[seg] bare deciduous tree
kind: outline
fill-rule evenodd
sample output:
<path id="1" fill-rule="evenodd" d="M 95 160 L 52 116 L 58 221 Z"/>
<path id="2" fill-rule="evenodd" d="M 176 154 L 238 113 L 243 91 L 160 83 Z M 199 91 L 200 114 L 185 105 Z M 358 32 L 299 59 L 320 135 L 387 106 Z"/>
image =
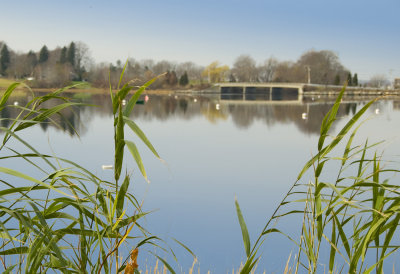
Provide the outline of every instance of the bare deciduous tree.
<path id="1" fill-rule="evenodd" d="M 156 63 L 152 68 L 152 70 L 155 75 L 159 75 L 166 72 L 175 70 L 176 64 L 173 63 L 165 60 L 164 60 Z"/>
<path id="2" fill-rule="evenodd" d="M 274 79 L 274 75 L 279 63 L 278 60 L 272 57 L 268 58 L 270 59 L 265 60 L 263 64 L 258 67 L 258 76 L 261 82 L 270 82 Z"/>
<path id="3" fill-rule="evenodd" d="M 386 77 L 385 75 L 381 74 L 376 74 L 371 77 L 368 83 L 368 84 L 370 87 L 381 88 L 389 84 L 389 82 Z"/>
<path id="4" fill-rule="evenodd" d="M 310 50 L 303 54 L 296 63 L 295 65 L 298 71 L 304 70 L 303 76 L 299 75 L 300 78 L 296 79 L 296 81 L 301 82 L 305 82 L 306 77 L 306 68 L 310 68 L 311 83 L 324 84 L 334 84 L 337 74 L 342 79 L 346 79 L 349 71 L 345 69 L 341 63 L 340 64 L 339 57 L 333 51 L 325 50 L 320 51 Z"/>
<path id="5" fill-rule="evenodd" d="M 240 55 L 236 60 L 233 65 L 232 72 L 236 79 L 240 82 L 254 82 L 258 81 L 258 75 L 256 65 L 256 63 L 254 59 L 248 55 Z"/>

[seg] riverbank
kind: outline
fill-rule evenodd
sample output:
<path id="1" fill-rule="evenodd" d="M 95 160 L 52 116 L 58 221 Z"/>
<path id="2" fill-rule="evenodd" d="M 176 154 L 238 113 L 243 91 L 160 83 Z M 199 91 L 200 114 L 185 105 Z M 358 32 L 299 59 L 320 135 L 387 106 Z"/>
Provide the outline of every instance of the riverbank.
<path id="1" fill-rule="evenodd" d="M 167 89 L 164 88 L 160 89 L 146 89 L 143 94 L 157 94 L 164 95 L 162 94 L 181 93 L 219 93 L 218 87 L 208 84 L 203 84 L 198 86 L 178 87 Z M 400 96 L 400 89 L 382 89 L 366 87 L 347 87 L 345 94 L 347 96 L 385 96 L 389 95 L 396 96 Z M 325 96 L 337 96 L 340 92 L 342 88 L 341 86 L 326 85 L 326 86 L 309 84 L 304 86 L 303 91 L 304 95 L 316 96 L 320 95 Z M 63 92 L 70 93 L 109 94 L 109 89 L 105 88 L 99 88 L 88 86 L 81 88 L 73 88 L 67 89 Z M 16 82 L 9 79 L 0 78 L 0 96 L 12 84 Z M 32 88 L 31 90 L 35 92 L 54 92 L 58 88 Z M 15 89 L 14 94 L 21 93 L 22 96 L 28 89 L 25 85 L 21 85 Z M 112 91 L 116 93 L 116 90 Z"/>

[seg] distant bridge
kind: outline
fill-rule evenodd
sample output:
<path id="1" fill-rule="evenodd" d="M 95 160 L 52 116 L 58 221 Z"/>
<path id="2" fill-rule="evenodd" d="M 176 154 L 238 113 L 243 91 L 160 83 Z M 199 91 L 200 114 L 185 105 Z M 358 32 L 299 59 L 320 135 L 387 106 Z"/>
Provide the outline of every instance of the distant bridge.
<path id="1" fill-rule="evenodd" d="M 227 83 L 216 83 L 215 86 L 219 87 L 221 93 L 244 93 L 242 94 L 249 93 L 264 93 L 268 92 L 272 93 L 273 89 L 284 91 L 291 90 L 297 90 L 298 95 L 302 95 L 304 88 L 307 84 L 303 83 L 283 83 L 273 82 L 261 83 L 241 82 L 235 83 L 237 82 L 231 82 Z"/>

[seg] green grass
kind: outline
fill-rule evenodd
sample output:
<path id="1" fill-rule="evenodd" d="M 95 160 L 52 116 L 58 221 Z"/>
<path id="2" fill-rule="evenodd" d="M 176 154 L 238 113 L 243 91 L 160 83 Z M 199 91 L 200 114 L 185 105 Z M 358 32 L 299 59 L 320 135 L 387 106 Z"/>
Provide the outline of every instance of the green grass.
<path id="1" fill-rule="evenodd" d="M 15 82 L 16 81 L 8 79 L 2 78 L 0 78 L 0 88 L 3 89 L 7 89 L 11 84 Z"/>

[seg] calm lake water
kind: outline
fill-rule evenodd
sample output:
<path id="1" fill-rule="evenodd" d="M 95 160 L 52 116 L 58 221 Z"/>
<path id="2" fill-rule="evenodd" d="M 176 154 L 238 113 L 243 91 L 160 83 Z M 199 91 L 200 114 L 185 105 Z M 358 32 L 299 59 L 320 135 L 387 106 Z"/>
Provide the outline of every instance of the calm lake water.
<path id="1" fill-rule="evenodd" d="M 323 97 L 285 98 L 279 97 L 273 101 L 266 101 L 264 97 L 239 98 L 214 94 L 172 94 L 166 95 L 150 95 L 146 103 L 136 106 L 132 117 L 146 134 L 167 164 L 160 163 L 135 136 L 128 136 L 137 142 L 151 183 L 147 185 L 128 156 L 125 168 L 134 171 L 134 182 L 129 189 L 144 203 L 144 210 L 155 210 L 142 224 L 172 246 L 183 270 L 187 272 L 193 261 L 191 255 L 173 242 L 172 237 L 184 243 L 198 256 L 201 272 L 224 273 L 237 269 L 245 257 L 240 227 L 237 220 L 234 198 L 238 198 L 252 241 L 256 238 L 275 209 L 296 178 L 306 161 L 315 153 L 322 119 L 332 105 L 334 98 Z M 80 139 L 66 126 L 59 128 L 46 125 L 37 126 L 24 133 L 23 137 L 43 153 L 50 152 L 77 162 L 101 177 L 111 180 L 112 170 L 103 170 L 102 165 L 113 165 L 113 123 L 109 96 L 94 95 L 82 100 L 97 107 L 84 106 L 64 114 L 79 133 Z M 368 137 L 370 142 L 388 140 L 379 148 L 388 158 L 400 156 L 400 100 L 389 99 L 378 101 L 367 113 L 364 118 L 372 118 L 359 130 L 358 139 L 361 143 Z M 280 236 L 273 236 L 266 240 L 260 253 L 262 257 L 258 269 L 281 274 L 290 253 L 298 251 L 289 241 Z M 364 105 L 367 99 L 353 97 L 344 99 L 333 131 L 340 129 L 357 110 Z M 298 219 L 284 219 L 282 223 L 288 231 L 299 231 Z M 154 264 L 144 250 L 139 255 L 139 265 Z M 16 117 L 9 109 L 2 117 Z M 13 98 L 22 106 L 26 98 Z"/>

